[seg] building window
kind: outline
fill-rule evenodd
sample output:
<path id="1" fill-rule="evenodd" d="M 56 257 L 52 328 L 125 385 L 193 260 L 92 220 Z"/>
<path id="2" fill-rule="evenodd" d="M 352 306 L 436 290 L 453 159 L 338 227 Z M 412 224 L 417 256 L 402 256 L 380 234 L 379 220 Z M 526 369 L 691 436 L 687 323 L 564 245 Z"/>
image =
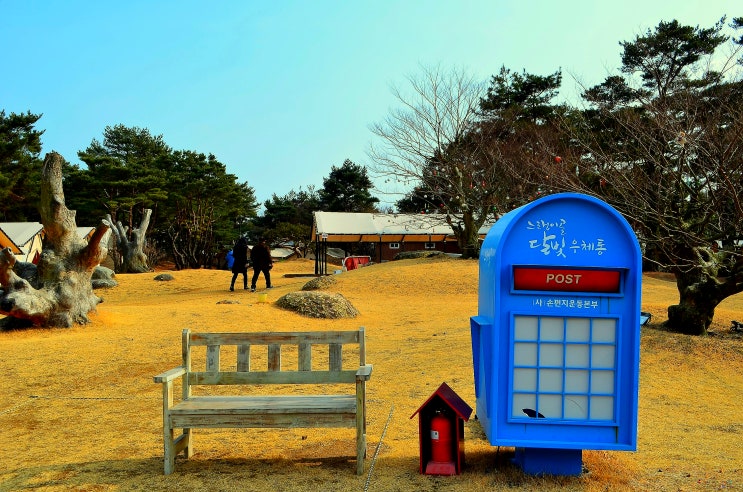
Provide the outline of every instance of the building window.
<path id="1" fill-rule="evenodd" d="M 392 249 L 400 249 L 400 243 L 395 242 L 393 243 L 389 243 L 389 248 Z"/>
<path id="2" fill-rule="evenodd" d="M 424 246 L 426 250 L 427 249 L 435 249 L 436 247 L 435 243 L 431 242 L 426 242 Z"/>

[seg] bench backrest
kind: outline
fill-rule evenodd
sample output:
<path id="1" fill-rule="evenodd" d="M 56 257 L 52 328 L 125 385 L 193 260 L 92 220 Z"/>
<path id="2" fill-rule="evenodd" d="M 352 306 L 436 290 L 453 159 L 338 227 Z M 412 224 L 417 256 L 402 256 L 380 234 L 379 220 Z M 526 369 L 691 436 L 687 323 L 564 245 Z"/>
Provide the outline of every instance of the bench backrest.
<path id="1" fill-rule="evenodd" d="M 184 398 L 190 397 L 190 386 L 195 385 L 287 384 L 314 384 L 355 383 L 357 368 L 366 364 L 364 327 L 354 331 L 285 332 L 231 333 L 194 333 L 187 329 L 183 330 L 182 350 L 183 366 L 187 371 L 183 388 Z M 261 370 L 251 370 L 251 347 L 267 346 L 266 364 L 261 364 Z M 347 364 L 348 368 L 343 367 L 343 345 L 358 345 L 359 364 Z M 205 347 L 205 367 L 203 371 L 194 371 L 192 367 L 192 347 Z M 321 348 L 328 361 L 327 368 L 313 368 L 313 348 Z M 230 361 L 231 369 L 225 370 L 222 358 L 228 346 L 236 357 L 236 364 Z M 282 367 L 282 352 L 291 354 L 292 359 L 296 358 L 296 367 Z"/>

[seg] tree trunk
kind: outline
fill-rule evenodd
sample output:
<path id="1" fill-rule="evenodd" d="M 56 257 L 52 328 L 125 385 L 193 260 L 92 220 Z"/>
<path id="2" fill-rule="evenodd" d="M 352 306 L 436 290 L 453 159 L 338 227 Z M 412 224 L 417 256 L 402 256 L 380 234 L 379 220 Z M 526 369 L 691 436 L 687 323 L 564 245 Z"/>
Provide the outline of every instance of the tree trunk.
<path id="1" fill-rule="evenodd" d="M 705 335 L 712 322 L 716 306 L 729 296 L 741 291 L 741 282 L 737 279 L 741 274 L 734 275 L 727 277 L 718 277 L 714 275 L 715 271 L 708 272 L 699 266 L 691 271 L 681 272 L 675 272 L 678 290 L 680 297 L 679 304 L 668 306 L 668 319 L 666 326 L 674 332 L 692 335 Z"/>
<path id="2" fill-rule="evenodd" d="M 667 327 L 672 331 L 689 335 L 705 335 L 711 323 L 715 313 L 715 307 L 720 303 L 715 293 L 715 289 L 700 279 L 698 275 L 687 273 L 677 273 L 676 282 L 679 292 L 679 303 L 668 307 L 668 318 Z"/>
<path id="3" fill-rule="evenodd" d="M 457 238 L 458 244 L 462 252 L 462 258 L 467 259 L 474 259 L 479 258 L 480 245 L 479 238 L 479 230 L 485 220 L 486 213 L 481 210 L 478 217 L 475 217 L 470 207 L 463 212 L 459 222 L 455 222 L 455 218 L 450 214 L 447 215 L 447 221 Z"/>
<path id="4" fill-rule="evenodd" d="M 7 316 L 2 322 L 3 328 L 26 325 L 71 327 L 74 323 L 83 324 L 89 322 L 88 313 L 94 310 L 101 299 L 93 293 L 91 278 L 96 267 L 106 256 L 107 250 L 100 242 L 109 228 L 105 222 L 98 226 L 88 242 L 78 236 L 74 212 L 66 208 L 62 184 L 62 167 L 64 160 L 61 155 L 53 152 L 46 155 L 42 173 L 40 205 L 39 209 L 45 233 L 42 253 L 37 268 L 35 277 L 30 280 L 21 277 L 13 270 L 16 260 L 9 248 L 0 251 L 0 313 Z"/>
<path id="5" fill-rule="evenodd" d="M 114 223 L 110 215 L 106 215 L 106 222 L 111 226 L 116 238 L 116 242 L 121 258 L 121 264 L 118 266 L 121 273 L 145 273 L 150 271 L 147 262 L 147 258 L 143 251 L 146 233 L 149 223 L 152 209 L 145 209 L 139 228 L 134 228 L 131 232 L 131 241 L 127 236 L 128 226 L 123 226 L 120 221 Z"/>

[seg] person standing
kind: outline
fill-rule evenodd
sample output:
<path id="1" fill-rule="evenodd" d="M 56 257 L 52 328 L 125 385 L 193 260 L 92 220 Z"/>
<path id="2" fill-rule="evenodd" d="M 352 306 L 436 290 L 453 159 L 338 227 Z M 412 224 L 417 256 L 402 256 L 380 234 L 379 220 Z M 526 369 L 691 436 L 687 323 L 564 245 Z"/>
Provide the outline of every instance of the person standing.
<path id="1" fill-rule="evenodd" d="M 251 286 L 251 292 L 255 292 L 256 288 L 256 283 L 259 277 L 260 273 L 263 273 L 266 283 L 267 290 L 268 289 L 272 288 L 270 276 L 270 270 L 272 269 L 273 263 L 270 249 L 266 242 L 265 238 L 261 237 L 258 244 L 251 249 L 251 260 L 253 264 L 254 273 L 252 277 Z"/>
<path id="2" fill-rule="evenodd" d="M 243 274 L 244 289 L 247 289 L 248 250 L 248 246 L 247 239 L 242 235 L 237 241 L 232 251 L 233 261 L 231 270 L 233 274 L 229 291 L 234 291 L 234 284 L 239 274 Z"/>
<path id="3" fill-rule="evenodd" d="M 226 253 L 225 258 L 226 266 L 228 270 L 231 270 L 233 266 L 234 262 L 233 250 L 231 249 Z"/>

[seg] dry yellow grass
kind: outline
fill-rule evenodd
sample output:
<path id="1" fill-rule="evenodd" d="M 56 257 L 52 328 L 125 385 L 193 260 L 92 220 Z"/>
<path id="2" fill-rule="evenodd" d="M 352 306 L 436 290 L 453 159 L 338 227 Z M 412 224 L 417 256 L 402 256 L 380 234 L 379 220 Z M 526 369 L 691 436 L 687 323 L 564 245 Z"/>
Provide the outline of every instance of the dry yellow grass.
<path id="1" fill-rule="evenodd" d="M 530 490 L 743 490 L 743 418 L 738 404 L 743 393 L 743 340 L 723 335 L 733 319 L 743 319 L 743 295 L 728 299 L 717 309 L 717 337 L 693 338 L 665 333 L 653 326 L 643 327 L 638 452 L 584 451 L 587 473 L 576 478 L 526 476 L 509 463 L 514 449 L 490 447 L 474 418 L 465 425 L 466 466 L 462 475 L 450 478 L 418 474 L 418 422 L 410 416 L 444 380 L 471 406 L 475 404 L 469 334 L 469 317 L 477 313 L 477 261 L 428 259 L 385 263 L 338 275 L 327 291 L 341 293 L 362 312 L 356 319 L 310 319 L 257 301 L 257 295 L 244 291 L 228 292 L 229 272 L 210 270 L 172 272 L 174 282 L 155 282 L 154 274 L 120 275 L 118 288 L 100 292 L 105 300 L 88 326 L 69 329 L 42 329 L 0 333 L 0 443 L 0 490 L 87 491 L 120 490 L 166 491 L 333 490 L 341 491 Z M 173 476 L 162 475 L 161 392 L 151 377 L 180 363 L 180 330 L 236 331 L 353 329 L 361 325 L 367 328 L 368 359 L 375 367 L 368 389 L 369 453 L 364 477 L 353 474 L 354 430 L 244 430 L 226 429 L 196 430 L 195 455 L 190 461 L 179 456 Z M 643 288 L 643 310 L 652 311 L 654 324 L 665 320 L 665 307 L 677 297 L 674 283 L 645 276 Z M 313 272 L 313 262 L 298 260 L 278 263 L 274 271 L 276 288 L 269 292 L 269 301 L 301 288 L 308 278 L 283 278 L 284 273 Z M 240 300 L 240 304 L 218 304 L 227 299 Z"/>

